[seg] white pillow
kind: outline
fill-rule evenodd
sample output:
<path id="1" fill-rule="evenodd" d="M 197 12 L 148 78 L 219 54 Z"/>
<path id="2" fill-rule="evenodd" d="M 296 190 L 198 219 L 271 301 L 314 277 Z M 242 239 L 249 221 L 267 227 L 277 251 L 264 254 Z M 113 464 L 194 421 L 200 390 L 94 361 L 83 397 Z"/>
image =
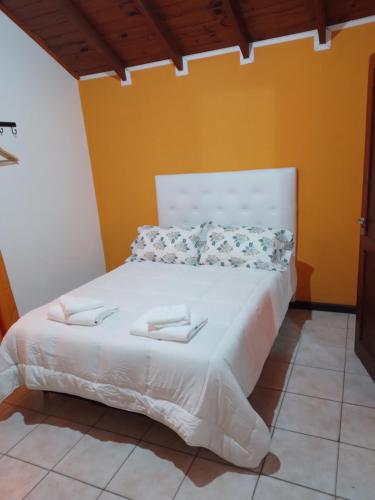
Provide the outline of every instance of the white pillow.
<path id="1" fill-rule="evenodd" d="M 291 256 L 294 244 L 294 234 L 288 230 L 280 229 L 240 226 L 224 226 L 211 224 L 207 233 L 207 240 L 205 245 L 202 249 L 200 259 L 200 264 L 207 265 L 214 265 L 238 267 L 243 266 L 250 268 L 263 269 L 279 271 L 285 270 Z"/>
<path id="2" fill-rule="evenodd" d="M 138 235 L 131 245 L 132 253 L 130 260 L 143 261 L 150 261 L 174 264 L 180 264 L 197 265 L 199 260 L 199 239 L 203 225 L 191 227 L 173 226 L 168 227 L 150 226 L 142 226 L 138 228 Z"/>

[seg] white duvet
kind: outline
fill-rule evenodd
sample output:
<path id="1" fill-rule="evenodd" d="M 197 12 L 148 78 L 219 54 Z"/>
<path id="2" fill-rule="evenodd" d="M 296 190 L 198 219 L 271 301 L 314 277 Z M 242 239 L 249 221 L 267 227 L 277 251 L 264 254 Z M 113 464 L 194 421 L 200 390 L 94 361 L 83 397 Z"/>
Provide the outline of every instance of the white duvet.
<path id="1" fill-rule="evenodd" d="M 47 320 L 48 305 L 34 310 L 24 316 L 9 330 L 0 347 L 0 401 L 22 384 L 32 389 L 40 389 L 68 393 L 99 401 L 113 407 L 142 413 L 170 427 L 192 446 L 203 446 L 237 466 L 255 467 L 269 450 L 270 435 L 266 425 L 247 400 L 256 383 L 294 292 L 293 267 L 282 273 L 276 272 L 225 267 L 173 265 L 147 262 L 143 263 L 131 262 L 75 290 L 74 295 L 103 299 L 106 303 L 119 307 L 121 311 L 106 319 L 100 326 L 88 327 L 61 324 Z M 137 337 L 129 334 L 129 326 L 151 307 L 178 304 L 187 303 L 193 311 L 209 316 L 207 325 L 187 344 Z"/>

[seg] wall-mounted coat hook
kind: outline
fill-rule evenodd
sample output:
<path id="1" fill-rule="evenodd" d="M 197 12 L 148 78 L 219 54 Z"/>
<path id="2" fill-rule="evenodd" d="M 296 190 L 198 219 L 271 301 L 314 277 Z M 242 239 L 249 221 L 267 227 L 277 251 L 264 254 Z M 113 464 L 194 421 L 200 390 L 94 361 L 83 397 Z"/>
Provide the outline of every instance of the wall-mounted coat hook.
<path id="1" fill-rule="evenodd" d="M 4 131 L 4 128 L 11 128 L 12 133 L 15 137 L 17 134 L 17 126 L 15 122 L 0 122 L 0 135 L 3 135 Z"/>

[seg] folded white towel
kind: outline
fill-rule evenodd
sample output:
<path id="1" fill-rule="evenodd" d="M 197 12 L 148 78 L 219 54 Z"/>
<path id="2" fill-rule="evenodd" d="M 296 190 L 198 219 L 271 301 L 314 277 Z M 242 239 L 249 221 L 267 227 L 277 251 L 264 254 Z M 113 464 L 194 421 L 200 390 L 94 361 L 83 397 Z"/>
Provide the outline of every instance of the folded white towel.
<path id="1" fill-rule="evenodd" d="M 151 324 L 147 322 L 148 327 L 149 331 L 157 330 L 168 327 L 168 328 L 173 327 L 178 327 L 183 326 L 190 325 L 190 319 L 188 320 L 183 320 L 174 322 L 162 323 L 156 323 Z"/>
<path id="2" fill-rule="evenodd" d="M 104 306 L 104 302 L 98 299 L 94 299 L 83 297 L 79 297 L 71 295 L 63 295 L 58 299 L 61 305 L 66 316 L 68 316 L 85 311 L 93 310 Z"/>
<path id="3" fill-rule="evenodd" d="M 159 340 L 163 340 L 181 342 L 188 342 L 207 322 L 207 318 L 201 315 L 193 314 L 191 316 L 191 324 L 174 327 L 169 325 L 159 329 L 150 329 L 150 326 L 147 321 L 148 317 L 148 313 L 146 313 L 137 320 L 130 328 L 130 334 Z"/>
<path id="4" fill-rule="evenodd" d="M 95 326 L 101 324 L 105 318 L 112 314 L 118 310 L 118 308 L 105 306 L 99 307 L 98 308 L 80 312 L 67 316 L 66 315 L 60 303 L 55 303 L 48 309 L 47 316 L 49 320 L 55 321 L 63 323 L 70 325 L 89 326 Z"/>
<path id="5" fill-rule="evenodd" d="M 148 311 L 147 316 L 147 323 L 157 328 L 161 328 L 165 326 L 179 326 L 186 325 L 190 323 L 190 311 L 187 305 L 181 304 L 182 305 L 171 306 L 167 306 L 154 308 Z"/>

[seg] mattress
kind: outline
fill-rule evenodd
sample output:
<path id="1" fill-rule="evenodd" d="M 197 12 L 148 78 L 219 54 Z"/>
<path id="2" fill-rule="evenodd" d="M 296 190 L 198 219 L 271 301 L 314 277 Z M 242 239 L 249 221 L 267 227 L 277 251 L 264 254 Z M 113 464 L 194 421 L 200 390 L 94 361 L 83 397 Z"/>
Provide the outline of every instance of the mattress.
<path id="1" fill-rule="evenodd" d="M 103 299 L 106 303 L 120 307 L 120 311 L 107 319 L 99 326 L 89 327 L 66 325 L 47 320 L 46 313 L 48 305 L 36 309 L 25 315 L 12 326 L 0 346 L 0 401 L 23 383 L 31 389 L 49 390 L 81 396 L 121 409 L 142 413 L 170 427 L 192 446 L 203 446 L 237 466 L 256 467 L 268 451 L 270 440 L 268 428 L 251 406 L 247 398 L 255 386 L 294 292 L 295 284 L 293 263 L 284 273 L 228 267 L 172 265 L 149 262 L 130 262 L 73 291 L 76 295 Z M 163 341 L 129 335 L 129 326 L 150 307 L 186 303 L 195 311 L 209 316 L 207 325 L 187 344 Z"/>

